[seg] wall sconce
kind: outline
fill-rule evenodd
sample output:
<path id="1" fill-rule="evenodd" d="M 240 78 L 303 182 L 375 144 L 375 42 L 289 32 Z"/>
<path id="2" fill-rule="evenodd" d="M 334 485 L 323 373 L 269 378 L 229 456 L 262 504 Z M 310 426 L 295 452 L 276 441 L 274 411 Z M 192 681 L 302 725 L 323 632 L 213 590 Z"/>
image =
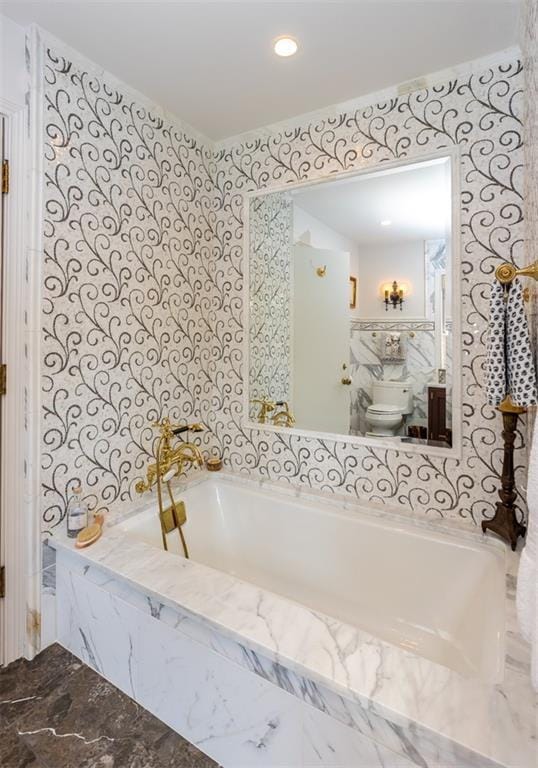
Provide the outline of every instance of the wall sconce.
<path id="1" fill-rule="evenodd" d="M 395 279 L 391 285 L 383 285 L 385 308 L 387 312 L 390 304 L 393 308 L 394 310 L 399 306 L 401 311 L 404 300 L 404 294 L 405 286 L 399 286 L 397 281 Z"/>

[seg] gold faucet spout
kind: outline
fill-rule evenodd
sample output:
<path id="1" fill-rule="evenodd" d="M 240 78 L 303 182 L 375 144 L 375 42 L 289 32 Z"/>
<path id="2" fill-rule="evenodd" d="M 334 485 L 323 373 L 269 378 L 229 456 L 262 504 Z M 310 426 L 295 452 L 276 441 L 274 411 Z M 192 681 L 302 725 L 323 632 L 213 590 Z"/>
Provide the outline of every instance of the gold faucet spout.
<path id="1" fill-rule="evenodd" d="M 152 425 L 159 428 L 160 433 L 155 454 L 156 461 L 147 467 L 146 480 L 138 481 L 135 488 L 138 493 L 142 493 L 156 485 L 163 547 L 167 551 L 167 534 L 177 528 L 185 557 L 189 558 L 189 554 L 182 527 L 186 521 L 186 514 L 184 502 L 174 500 L 171 482 L 176 476 L 181 474 L 186 465 L 203 467 L 204 463 L 203 455 L 198 447 L 192 442 L 173 443 L 176 437 L 185 432 L 199 432 L 203 430 L 203 425 L 197 423 L 185 425 L 173 425 L 167 417 Z M 165 507 L 163 499 L 164 490 L 168 495 L 170 504 Z"/>
<path id="2" fill-rule="evenodd" d="M 185 442 L 178 447 L 174 453 L 174 459 L 171 463 L 176 462 L 181 465 L 185 464 L 192 464 L 201 467 L 204 465 L 204 460 L 200 449 L 194 444 L 189 442 Z"/>
<path id="3" fill-rule="evenodd" d="M 188 431 L 199 432 L 203 430 L 203 425 L 197 423 L 183 426 L 170 424 L 169 419 L 165 418 L 159 423 L 153 425 L 159 427 L 161 433 L 156 453 L 156 462 L 151 464 L 147 468 L 146 480 L 138 481 L 135 488 L 138 493 L 143 493 L 162 481 L 167 482 L 183 472 L 185 466 L 196 466 L 201 467 L 205 464 L 201 451 L 194 443 L 189 442 L 179 443 L 172 447 L 172 442 L 177 435 Z"/>

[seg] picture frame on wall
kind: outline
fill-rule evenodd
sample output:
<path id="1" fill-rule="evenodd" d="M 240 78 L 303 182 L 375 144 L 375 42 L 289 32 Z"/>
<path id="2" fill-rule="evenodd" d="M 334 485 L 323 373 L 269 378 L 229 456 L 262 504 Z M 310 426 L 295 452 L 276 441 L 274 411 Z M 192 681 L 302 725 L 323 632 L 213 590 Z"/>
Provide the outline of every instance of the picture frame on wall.
<path id="1" fill-rule="evenodd" d="M 357 277 L 351 276 L 349 278 L 349 292 L 350 290 L 349 299 L 349 305 L 350 309 L 356 309 L 357 305 Z"/>

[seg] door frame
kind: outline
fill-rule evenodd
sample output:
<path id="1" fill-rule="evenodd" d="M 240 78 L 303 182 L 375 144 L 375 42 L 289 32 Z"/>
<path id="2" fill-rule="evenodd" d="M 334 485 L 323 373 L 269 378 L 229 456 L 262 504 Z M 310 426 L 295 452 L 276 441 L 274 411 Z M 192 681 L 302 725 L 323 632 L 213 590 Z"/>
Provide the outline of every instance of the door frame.
<path id="1" fill-rule="evenodd" d="M 36 263 L 32 256 L 33 223 L 38 209 L 28 193 L 30 139 L 28 125 L 29 108 L 0 97 L 0 113 L 4 120 L 4 154 L 9 163 L 10 177 L 8 194 L 2 195 L 3 215 L 3 270 L 4 276 L 3 317 L 3 361 L 7 366 L 7 380 L 6 395 L 0 399 L 2 411 L 0 513 L 0 553 L 5 570 L 6 594 L 0 601 L 0 666 L 23 656 L 31 659 L 39 649 L 39 634 L 36 630 L 40 614 L 40 578 L 41 562 L 39 522 L 36 512 L 39 497 L 32 493 L 29 484 L 40 471 L 33 464 L 36 418 L 32 394 L 39 383 L 32 351 L 34 346 L 29 324 L 28 308 L 32 305 L 33 271 Z"/>

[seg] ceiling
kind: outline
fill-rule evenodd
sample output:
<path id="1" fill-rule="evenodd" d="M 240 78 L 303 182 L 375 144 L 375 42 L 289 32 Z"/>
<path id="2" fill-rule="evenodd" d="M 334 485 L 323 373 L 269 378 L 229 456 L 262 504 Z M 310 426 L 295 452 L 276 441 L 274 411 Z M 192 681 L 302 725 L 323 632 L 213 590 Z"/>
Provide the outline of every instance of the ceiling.
<path id="1" fill-rule="evenodd" d="M 351 2 L 223 2 L 134 2 L 119 0 L 104 2 L 25 2 L 0 2 L 0 11 L 23 26 L 35 22 L 212 139 L 217 140 L 359 96 L 509 47 L 517 42 L 519 3 L 515 0 L 425 0 L 421 2 L 366 0 Z M 299 54 L 286 60 L 276 57 L 272 50 L 273 38 L 288 33 L 299 39 Z"/>
<path id="2" fill-rule="evenodd" d="M 292 193 L 294 203 L 332 229 L 359 245 L 432 239 L 445 237 L 450 225 L 451 207 L 450 198 L 450 165 L 448 160 L 440 159 L 357 176 L 341 181 L 331 181 L 315 185 Z M 381 221 L 391 221 L 390 225 L 382 226 Z"/>

